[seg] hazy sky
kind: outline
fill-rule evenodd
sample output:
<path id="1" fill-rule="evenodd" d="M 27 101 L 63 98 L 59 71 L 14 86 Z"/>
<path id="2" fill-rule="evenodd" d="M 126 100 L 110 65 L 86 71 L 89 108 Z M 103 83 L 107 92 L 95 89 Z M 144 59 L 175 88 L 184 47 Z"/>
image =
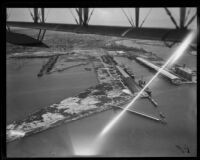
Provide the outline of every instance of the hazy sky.
<path id="1" fill-rule="evenodd" d="M 95 8 L 95 9 L 91 18 L 90 23 L 90 24 L 99 25 L 130 26 L 130 25 L 127 19 L 121 9 L 122 8 Z M 150 13 L 148 17 L 143 25 L 143 27 L 155 27 L 170 28 L 174 28 L 175 26 L 174 25 L 165 11 L 164 8 L 153 8 Z M 45 11 L 47 18 L 46 22 L 62 23 L 66 23 L 75 24 L 75 21 L 69 9 L 67 8 L 47 8 Z M 8 9 L 9 19 L 7 20 L 14 21 L 33 21 L 28 8 L 10 8 Z M 141 8 L 140 11 L 140 24 L 141 24 L 143 20 L 149 12 L 151 8 Z M 169 8 L 177 23 L 179 26 L 179 9 L 177 8 Z M 129 17 L 131 17 L 135 20 L 135 16 L 134 9 L 132 8 L 124 8 L 124 9 Z M 190 13 L 186 22 L 187 23 L 189 19 L 193 16 L 196 11 L 196 8 L 187 8 L 187 11 L 190 10 Z M 190 28 L 196 28 L 197 26 L 197 17 L 189 27 Z M 75 16 L 76 15 L 75 11 L 73 8 L 72 10 Z"/>

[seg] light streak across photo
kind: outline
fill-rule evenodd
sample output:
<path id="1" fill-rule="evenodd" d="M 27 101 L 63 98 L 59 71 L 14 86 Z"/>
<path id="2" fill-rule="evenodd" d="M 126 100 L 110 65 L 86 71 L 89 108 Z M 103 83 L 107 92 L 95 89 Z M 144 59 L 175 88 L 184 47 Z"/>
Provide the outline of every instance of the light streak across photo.
<path id="1" fill-rule="evenodd" d="M 193 40 L 196 34 L 196 32 L 192 32 L 187 35 L 187 36 L 183 41 L 177 48 L 173 54 L 170 57 L 158 71 L 149 81 L 143 88 L 122 111 L 109 122 L 103 129 L 100 134 L 100 136 L 102 136 L 106 134 L 117 122 L 124 114 L 129 107 L 133 105 L 135 101 L 139 98 L 144 91 L 164 69 L 170 65 L 174 64 L 184 53 L 189 46 Z"/>

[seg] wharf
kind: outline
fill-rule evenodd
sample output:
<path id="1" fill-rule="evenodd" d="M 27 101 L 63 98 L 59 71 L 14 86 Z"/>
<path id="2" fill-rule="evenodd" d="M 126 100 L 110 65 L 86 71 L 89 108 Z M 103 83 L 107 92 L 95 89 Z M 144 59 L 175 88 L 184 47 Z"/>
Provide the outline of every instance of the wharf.
<path id="1" fill-rule="evenodd" d="M 149 96 L 147 97 L 155 107 L 158 107 L 158 103 L 152 98 Z"/>
<path id="2" fill-rule="evenodd" d="M 163 119 L 155 118 L 157 117 L 150 116 L 146 114 L 135 111 L 134 111 L 130 109 L 126 109 L 126 110 L 130 112 L 141 116 L 155 121 L 159 122 L 163 124 L 167 124 L 166 123 Z M 125 108 L 119 106 L 115 106 L 121 109 L 125 109 Z"/>
<path id="3" fill-rule="evenodd" d="M 51 72 L 50 71 L 53 67 L 57 60 L 59 56 L 60 55 L 56 55 L 56 56 L 51 57 L 48 62 L 44 65 L 42 67 L 39 73 L 38 72 L 38 77 L 40 77 L 44 74 L 47 73 Z"/>

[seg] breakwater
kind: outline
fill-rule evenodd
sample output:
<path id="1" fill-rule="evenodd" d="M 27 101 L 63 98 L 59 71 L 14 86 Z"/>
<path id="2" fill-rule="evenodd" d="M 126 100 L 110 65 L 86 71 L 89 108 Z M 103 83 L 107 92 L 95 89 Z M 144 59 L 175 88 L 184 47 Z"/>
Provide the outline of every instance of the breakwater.
<path id="1" fill-rule="evenodd" d="M 44 74 L 48 74 L 51 70 L 56 62 L 59 56 L 60 55 L 55 55 L 57 56 L 54 56 L 48 59 L 50 60 L 45 64 L 43 65 L 40 71 L 37 76 L 40 77 L 44 75 Z"/>

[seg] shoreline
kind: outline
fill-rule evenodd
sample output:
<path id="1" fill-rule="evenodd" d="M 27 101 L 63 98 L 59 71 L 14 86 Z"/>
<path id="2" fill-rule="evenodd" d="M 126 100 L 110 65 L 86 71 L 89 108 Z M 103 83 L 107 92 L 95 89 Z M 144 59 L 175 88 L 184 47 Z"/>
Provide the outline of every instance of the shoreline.
<path id="1" fill-rule="evenodd" d="M 81 34 L 96 34 L 122 37 L 122 34 L 129 29 L 131 28 L 127 26 L 112 26 L 94 25 L 90 25 L 86 27 L 81 27 L 81 28 L 77 25 L 76 24 L 50 23 L 40 24 L 42 23 L 35 24 L 31 22 L 24 22 L 11 21 L 7 22 L 8 26 L 13 27 L 18 27 L 36 29 L 44 29 L 56 31 L 69 32 L 73 32 Z M 175 41 L 177 42 L 182 40 L 191 30 L 184 29 L 180 30 L 180 29 L 159 28 L 146 28 L 142 28 L 134 29 L 129 31 L 126 35 L 125 37 L 130 38 L 144 39 L 155 40 L 160 40 L 171 41 Z"/>
<path id="2" fill-rule="evenodd" d="M 102 68 L 100 68 L 102 64 L 98 67 L 97 64 L 99 65 L 100 61 L 95 61 L 93 65 L 96 65 L 94 69 L 97 70 L 97 74 L 101 76 L 100 80 L 99 78 L 100 83 L 94 87 L 91 87 L 74 97 L 69 97 L 65 99 L 58 104 L 54 104 L 33 113 L 23 120 L 11 123 L 7 127 L 7 142 L 9 142 L 25 137 L 23 136 L 28 136 L 46 129 L 54 127 L 62 123 L 66 123 L 86 117 L 91 115 L 97 113 L 101 112 L 105 110 L 111 109 L 113 105 L 121 105 L 128 101 L 127 100 L 131 98 L 131 96 L 121 91 L 123 88 L 117 83 L 121 83 L 117 80 L 112 80 L 107 77 L 108 73 L 101 74 L 101 71 L 99 72 Z"/>
<path id="3" fill-rule="evenodd" d="M 93 61 L 88 57 L 90 62 L 91 62 L 99 84 L 93 87 L 91 87 L 80 93 L 74 97 L 69 97 L 60 102 L 41 109 L 31 114 L 23 120 L 15 121 L 7 126 L 7 142 L 10 142 L 14 140 L 22 138 L 22 137 L 31 135 L 50 128 L 54 127 L 63 123 L 66 123 L 83 118 L 112 108 L 112 106 L 116 106 L 124 104 L 134 97 L 134 95 L 129 93 L 125 93 L 122 89 L 128 89 L 126 85 L 124 85 L 123 79 L 120 75 L 116 67 L 113 67 L 113 62 L 109 62 L 105 63 L 100 57 L 93 59 Z M 83 108 L 81 109 L 77 106 L 81 106 L 80 102 L 84 101 L 85 99 L 88 101 L 87 103 L 83 102 Z M 63 107 L 62 101 L 66 101 L 64 105 L 65 110 L 61 109 L 57 109 Z M 67 57 L 67 62 L 70 58 L 73 62 L 75 57 Z M 54 55 L 56 56 L 50 58 L 60 57 L 59 55 Z M 66 110 L 71 107 L 71 112 Z M 74 107 L 77 108 L 78 110 L 74 112 Z M 128 55 L 124 56 L 130 58 L 128 53 Z M 15 131 L 20 133 L 15 134 Z M 95 104 L 89 104 L 93 102 Z M 46 117 L 47 121 L 44 120 Z M 112 96 L 109 98 L 107 97 Z"/>

